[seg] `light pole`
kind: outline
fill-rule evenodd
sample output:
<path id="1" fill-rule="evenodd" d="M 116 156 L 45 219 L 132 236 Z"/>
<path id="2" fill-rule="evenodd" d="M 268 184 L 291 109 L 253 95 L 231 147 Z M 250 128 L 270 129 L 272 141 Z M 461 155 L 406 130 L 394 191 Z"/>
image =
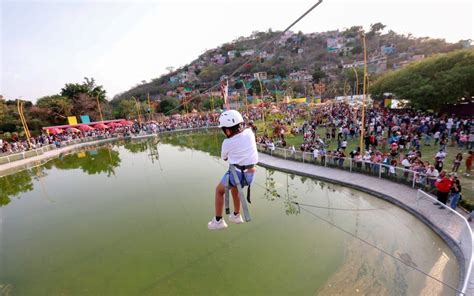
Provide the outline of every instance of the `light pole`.
<path id="1" fill-rule="evenodd" d="M 365 32 L 362 36 L 363 40 L 363 48 L 364 62 L 363 87 L 362 108 L 361 129 L 360 144 L 360 146 L 361 156 L 364 152 L 364 144 L 363 146 L 365 127 L 365 112 L 366 84 L 367 68 L 366 51 L 366 45 Z"/>
<path id="2" fill-rule="evenodd" d="M 30 139 L 31 137 L 31 135 L 27 124 L 26 119 L 24 115 L 23 103 L 19 98 L 17 101 L 17 106 L 21 122 L 24 129 L 25 135 L 26 136 L 29 147 L 31 150 L 33 147 L 33 146 Z"/>
<path id="3" fill-rule="evenodd" d="M 358 83 L 359 85 L 358 79 L 358 75 L 357 71 L 355 67 L 351 68 L 354 70 L 356 80 L 356 84 L 355 91 L 356 95 L 358 95 Z"/>
<path id="4" fill-rule="evenodd" d="M 100 117 L 101 121 L 102 122 L 103 122 L 103 118 L 101 109 L 99 100 L 99 96 L 97 94 L 96 99 L 97 103 Z"/>

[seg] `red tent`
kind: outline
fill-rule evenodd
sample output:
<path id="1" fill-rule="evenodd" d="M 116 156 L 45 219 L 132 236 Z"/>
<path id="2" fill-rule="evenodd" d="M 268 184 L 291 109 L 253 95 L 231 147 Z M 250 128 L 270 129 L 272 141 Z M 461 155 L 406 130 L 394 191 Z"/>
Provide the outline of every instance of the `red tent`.
<path id="1" fill-rule="evenodd" d="M 48 130 L 49 134 L 55 135 L 56 134 L 62 133 L 63 131 L 62 129 L 56 128 L 51 128 L 49 129 Z"/>
<path id="2" fill-rule="evenodd" d="M 100 124 L 97 124 L 93 127 L 96 129 L 105 129 L 109 128 L 108 126 L 102 123 L 98 123 Z"/>
<path id="3" fill-rule="evenodd" d="M 82 124 L 83 125 L 79 125 L 78 128 L 80 130 L 84 132 L 85 131 L 89 131 L 94 130 L 94 128 L 88 125 Z"/>
<path id="4" fill-rule="evenodd" d="M 132 123 L 134 122 L 125 120 L 119 123 L 123 124 L 121 125 L 124 126 L 130 126 L 134 124 Z"/>

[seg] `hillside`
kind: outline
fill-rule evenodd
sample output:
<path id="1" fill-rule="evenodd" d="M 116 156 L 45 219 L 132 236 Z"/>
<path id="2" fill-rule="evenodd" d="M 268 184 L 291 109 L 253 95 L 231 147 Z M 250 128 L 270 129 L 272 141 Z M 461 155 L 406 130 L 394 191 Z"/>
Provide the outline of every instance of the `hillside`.
<path id="1" fill-rule="evenodd" d="M 116 105 L 122 100 L 133 96 L 143 101 L 149 94 L 152 101 L 158 101 L 168 97 L 182 98 L 186 93 L 192 92 L 196 94 L 219 82 L 221 76 L 230 74 L 251 57 L 252 61 L 244 66 L 229 82 L 231 95 L 247 91 L 248 97 L 260 93 L 260 84 L 256 79 L 258 73 L 264 89 L 264 95 L 273 95 L 291 89 L 292 95 L 317 95 L 313 84 L 320 82 L 325 83 L 325 91 L 321 96 L 330 97 L 346 93 L 354 93 L 356 88 L 355 83 L 354 67 L 360 69 L 363 64 L 363 49 L 361 33 L 366 33 L 369 79 L 373 81 L 376 76 L 387 71 L 404 67 L 410 62 L 419 60 L 436 53 L 443 53 L 469 46 L 469 42 L 448 43 L 441 39 L 434 39 L 427 37 L 416 37 L 398 34 L 390 30 L 386 30 L 383 24 L 377 23 L 371 26 L 371 30 L 364 32 L 361 26 L 354 26 L 348 29 L 308 34 L 287 32 L 262 52 L 255 51 L 280 32 L 254 32 L 251 36 L 239 38 L 214 49 L 209 50 L 187 65 L 160 77 L 144 83 L 114 97 L 112 104 Z"/>

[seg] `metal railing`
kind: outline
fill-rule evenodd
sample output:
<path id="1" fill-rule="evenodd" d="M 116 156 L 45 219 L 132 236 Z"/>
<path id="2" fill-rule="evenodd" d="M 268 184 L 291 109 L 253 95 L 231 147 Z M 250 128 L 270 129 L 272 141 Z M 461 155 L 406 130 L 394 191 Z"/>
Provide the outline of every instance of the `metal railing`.
<path id="1" fill-rule="evenodd" d="M 433 203 L 437 203 L 437 200 L 424 190 L 435 190 L 435 178 L 426 175 L 420 172 L 381 163 L 376 163 L 368 161 L 357 161 L 348 157 L 338 157 L 326 155 L 315 158 L 311 152 L 306 152 L 286 149 L 275 147 L 270 148 L 262 144 L 256 146 L 260 152 L 276 157 L 306 163 L 327 167 L 341 169 L 353 173 L 361 173 L 403 184 L 418 189 L 416 199 L 409 201 L 407 205 L 428 219 L 434 218 L 432 209 Z M 474 249 L 472 230 L 467 220 L 458 212 L 443 204 L 439 204 L 449 211 L 440 210 L 436 215 L 441 215 L 436 219 L 443 222 L 436 225 L 444 233 L 457 243 L 463 254 L 465 265 L 461 292 L 458 291 L 459 295 L 465 295 L 471 273 L 473 262 L 473 257 L 472 253 Z"/>
<path id="2" fill-rule="evenodd" d="M 461 291 L 458 295 L 466 295 L 466 292 L 471 274 L 472 271 L 473 261 L 474 242 L 472 234 L 472 230 L 466 218 L 464 217 L 455 210 L 444 204 L 438 202 L 436 198 L 418 188 L 416 200 L 415 202 L 409 204 L 411 208 L 428 218 L 433 216 L 433 212 L 429 210 L 433 207 L 433 202 L 446 210 L 440 210 L 436 215 L 440 216 L 437 220 L 441 219 L 443 222 L 436 225 L 439 228 L 454 241 L 456 242 L 462 253 L 464 258 L 464 274 L 461 278 L 463 279 Z"/>
<path id="3" fill-rule="evenodd" d="M 347 171 L 365 174 L 377 177 L 381 179 L 387 179 L 394 182 L 405 184 L 414 188 L 432 191 L 435 189 L 434 183 L 436 179 L 423 173 L 400 167 L 389 165 L 382 163 L 376 163 L 369 161 L 356 161 L 349 157 L 339 157 L 327 155 L 321 156 L 320 154 L 316 159 L 313 155 L 313 153 L 294 150 L 294 151 L 277 147 L 269 149 L 266 145 L 258 144 L 257 147 L 259 152 L 265 153 L 275 157 L 328 167 L 341 169 Z"/>

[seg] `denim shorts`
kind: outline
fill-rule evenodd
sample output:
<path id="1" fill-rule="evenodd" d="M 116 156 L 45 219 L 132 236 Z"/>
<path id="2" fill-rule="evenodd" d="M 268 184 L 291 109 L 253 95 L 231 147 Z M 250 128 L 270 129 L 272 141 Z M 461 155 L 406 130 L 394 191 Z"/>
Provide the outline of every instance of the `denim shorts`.
<path id="1" fill-rule="evenodd" d="M 240 183 L 242 187 L 252 184 L 254 176 L 254 173 L 250 173 L 244 172 L 243 174 L 240 170 L 236 169 L 236 172 L 239 179 Z M 226 178 L 229 174 L 230 175 L 230 179 L 229 177 L 231 187 L 235 187 L 236 186 L 233 174 L 230 173 L 230 171 L 227 171 L 224 175 L 221 180 L 221 185 L 222 183 L 225 187 L 227 185 L 226 182 Z M 244 174 L 245 178 L 245 180 L 243 176 L 241 175 Z"/>

